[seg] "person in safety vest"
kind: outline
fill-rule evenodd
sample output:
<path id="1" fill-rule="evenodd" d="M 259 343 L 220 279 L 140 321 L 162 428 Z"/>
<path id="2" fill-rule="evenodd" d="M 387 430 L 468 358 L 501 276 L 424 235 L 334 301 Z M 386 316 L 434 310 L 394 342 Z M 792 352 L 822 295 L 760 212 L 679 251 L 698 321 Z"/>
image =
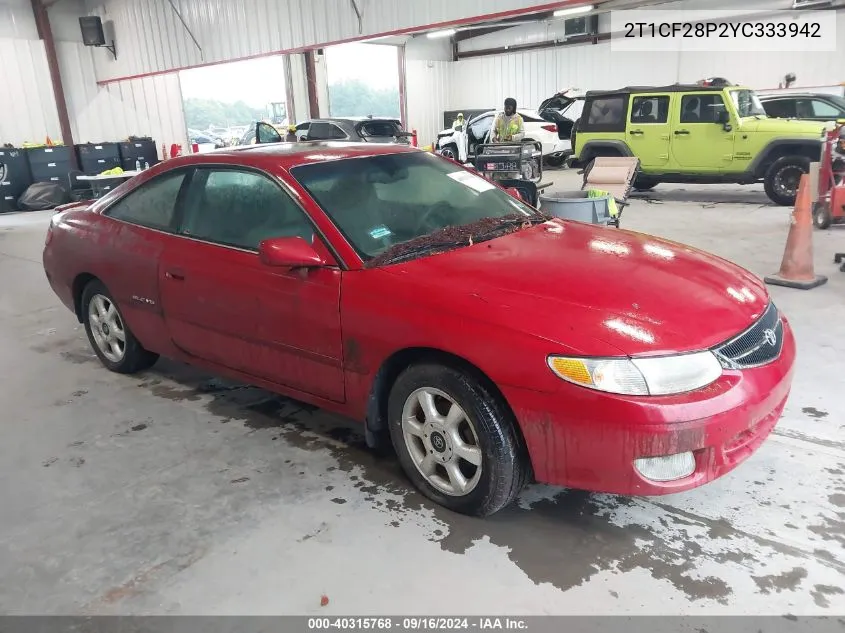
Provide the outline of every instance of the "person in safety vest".
<path id="1" fill-rule="evenodd" d="M 492 142 L 502 142 L 521 141 L 524 136 L 524 123 L 522 117 L 516 112 L 517 106 L 517 101 L 513 98 L 506 98 L 504 104 L 504 112 L 499 112 L 497 115 L 493 125 L 492 136 Z"/>
<path id="2" fill-rule="evenodd" d="M 454 130 L 462 130 L 464 123 L 464 117 L 463 113 L 459 113 L 454 121 L 452 126 Z"/>

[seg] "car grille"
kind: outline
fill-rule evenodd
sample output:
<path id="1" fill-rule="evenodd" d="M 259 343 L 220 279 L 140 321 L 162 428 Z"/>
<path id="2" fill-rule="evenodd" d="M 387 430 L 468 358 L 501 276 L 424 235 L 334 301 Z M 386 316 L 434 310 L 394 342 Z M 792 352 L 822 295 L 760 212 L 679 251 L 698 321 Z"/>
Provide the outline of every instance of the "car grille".
<path id="1" fill-rule="evenodd" d="M 783 324 L 775 305 L 771 302 L 762 316 L 749 328 L 739 335 L 712 350 L 724 368 L 729 369 L 744 369 L 761 366 L 776 360 L 780 355 L 783 344 Z"/>

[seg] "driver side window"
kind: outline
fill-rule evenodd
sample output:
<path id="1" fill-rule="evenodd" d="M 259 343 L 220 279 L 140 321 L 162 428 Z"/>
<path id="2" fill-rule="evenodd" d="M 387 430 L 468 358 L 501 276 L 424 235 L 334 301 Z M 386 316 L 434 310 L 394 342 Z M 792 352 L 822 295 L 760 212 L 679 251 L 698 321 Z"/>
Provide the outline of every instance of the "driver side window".
<path id="1" fill-rule="evenodd" d="M 292 199 L 264 174 L 234 169 L 198 169 L 193 177 L 187 196 L 181 232 L 185 236 L 222 245 L 256 251 L 261 240 L 278 237 L 301 237 L 309 242 L 313 241 L 314 233 L 310 221 Z"/>

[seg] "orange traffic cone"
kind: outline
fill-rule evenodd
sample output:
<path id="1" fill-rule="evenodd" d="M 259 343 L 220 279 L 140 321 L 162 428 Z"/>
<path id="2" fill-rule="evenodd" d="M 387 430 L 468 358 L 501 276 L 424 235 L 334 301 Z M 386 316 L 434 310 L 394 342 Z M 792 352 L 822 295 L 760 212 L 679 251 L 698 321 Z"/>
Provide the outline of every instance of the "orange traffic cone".
<path id="1" fill-rule="evenodd" d="M 786 243 L 782 264 L 778 273 L 764 278 L 765 283 L 769 284 L 801 289 L 812 289 L 827 282 L 827 277 L 814 274 L 812 240 L 813 226 L 809 174 L 803 174 L 801 177 L 793 211 L 791 217 L 791 223 Z"/>

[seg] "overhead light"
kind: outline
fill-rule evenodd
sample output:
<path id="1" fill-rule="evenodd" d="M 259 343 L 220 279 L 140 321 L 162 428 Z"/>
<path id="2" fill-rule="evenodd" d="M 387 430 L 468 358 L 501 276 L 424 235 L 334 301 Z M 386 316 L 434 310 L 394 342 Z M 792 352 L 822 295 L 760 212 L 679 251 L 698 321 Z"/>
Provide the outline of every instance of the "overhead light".
<path id="1" fill-rule="evenodd" d="M 448 37 L 452 36 L 456 33 L 456 29 L 445 29 L 447 30 L 435 31 L 427 33 L 427 37 L 431 39 Z"/>
<path id="2" fill-rule="evenodd" d="M 585 5 L 581 6 L 561 9 L 554 12 L 554 17 L 560 17 L 590 12 L 594 9 L 594 5 Z"/>

